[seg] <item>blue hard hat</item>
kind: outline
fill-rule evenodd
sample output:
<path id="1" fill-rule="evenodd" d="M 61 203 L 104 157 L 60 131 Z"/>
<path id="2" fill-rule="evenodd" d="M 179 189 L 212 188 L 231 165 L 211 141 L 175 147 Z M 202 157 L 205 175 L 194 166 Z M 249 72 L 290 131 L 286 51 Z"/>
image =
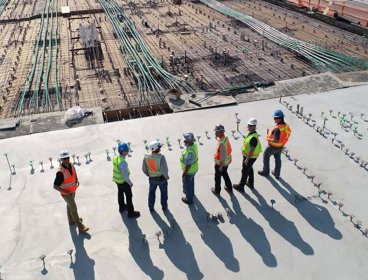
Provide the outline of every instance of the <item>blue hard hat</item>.
<path id="1" fill-rule="evenodd" d="M 284 118 L 284 113 L 280 110 L 276 110 L 274 113 L 274 118 Z"/>
<path id="2" fill-rule="evenodd" d="M 121 152 L 128 151 L 129 151 L 129 147 L 128 144 L 124 143 L 119 143 L 118 148 L 119 155 Z"/>

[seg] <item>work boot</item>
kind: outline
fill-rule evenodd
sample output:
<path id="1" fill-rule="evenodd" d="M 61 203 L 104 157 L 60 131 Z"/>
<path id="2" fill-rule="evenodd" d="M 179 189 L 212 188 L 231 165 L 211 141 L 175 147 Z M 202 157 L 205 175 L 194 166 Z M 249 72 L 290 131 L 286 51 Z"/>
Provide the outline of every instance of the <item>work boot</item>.
<path id="1" fill-rule="evenodd" d="M 249 188 L 253 190 L 254 188 L 254 184 L 249 182 L 250 181 L 246 182 L 246 184 Z"/>
<path id="2" fill-rule="evenodd" d="M 213 188 L 215 187 L 211 188 L 212 193 L 217 196 L 220 196 L 220 192 L 217 192 L 215 188 Z"/>
<path id="3" fill-rule="evenodd" d="M 276 176 L 275 173 L 274 169 L 271 173 L 272 173 L 277 180 L 278 178 L 279 180 L 280 176 Z"/>
<path id="4" fill-rule="evenodd" d="M 267 174 L 263 171 L 258 171 L 258 174 L 265 177 L 269 176 L 269 174 Z"/>
<path id="5" fill-rule="evenodd" d="M 131 211 L 133 212 L 129 212 L 128 215 L 129 218 L 138 218 L 140 216 L 140 212 L 138 211 Z"/>
<path id="6" fill-rule="evenodd" d="M 224 187 L 225 192 L 226 190 L 231 196 L 233 194 L 233 190 L 232 187 L 226 187 L 228 186 Z"/>
<path id="7" fill-rule="evenodd" d="M 244 192 L 244 186 L 243 186 L 239 184 L 233 184 L 233 189 L 234 189 L 240 192 Z"/>
<path id="8" fill-rule="evenodd" d="M 182 197 L 182 199 L 181 199 L 183 203 L 190 205 L 194 203 L 192 202 L 190 203 L 187 199 L 186 197 Z"/>
<path id="9" fill-rule="evenodd" d="M 80 222 L 78 225 L 78 228 L 80 232 L 84 233 L 88 231 L 89 229 L 89 227 Z"/>

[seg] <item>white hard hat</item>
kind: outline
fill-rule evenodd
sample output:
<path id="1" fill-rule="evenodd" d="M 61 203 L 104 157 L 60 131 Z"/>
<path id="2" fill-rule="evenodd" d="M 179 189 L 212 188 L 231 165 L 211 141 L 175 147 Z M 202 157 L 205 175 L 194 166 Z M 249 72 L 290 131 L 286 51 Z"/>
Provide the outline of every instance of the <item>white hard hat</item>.
<path id="1" fill-rule="evenodd" d="M 66 150 L 61 150 L 59 154 L 59 159 L 67 158 L 70 157 L 70 153 Z"/>
<path id="2" fill-rule="evenodd" d="M 157 150 L 162 147 L 162 144 L 157 140 L 153 140 L 155 141 L 150 142 L 148 146 L 149 149 L 153 152 Z"/>
<path id="3" fill-rule="evenodd" d="M 257 119 L 255 118 L 251 118 L 249 119 L 247 124 L 252 126 L 256 126 L 257 124 Z"/>

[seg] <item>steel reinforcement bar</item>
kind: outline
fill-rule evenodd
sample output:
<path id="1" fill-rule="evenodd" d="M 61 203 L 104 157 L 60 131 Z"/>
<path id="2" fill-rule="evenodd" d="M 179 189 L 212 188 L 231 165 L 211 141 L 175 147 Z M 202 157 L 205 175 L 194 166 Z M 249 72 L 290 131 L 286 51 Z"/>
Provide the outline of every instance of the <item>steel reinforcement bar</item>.
<path id="1" fill-rule="evenodd" d="M 368 61 L 358 58 L 349 56 L 299 40 L 291 37 L 264 23 L 245 14 L 228 7 L 215 0 L 199 0 L 203 3 L 215 10 L 219 12 L 234 18 L 242 22 L 255 31 L 260 34 L 279 45 L 303 57 L 320 72 L 324 72 L 329 71 L 337 73 L 340 72 L 346 72 L 362 70 L 368 70 Z"/>
<path id="2" fill-rule="evenodd" d="M 144 100 L 146 96 L 150 95 L 150 97 L 159 101 L 163 102 L 163 90 L 176 88 L 185 93 L 192 93 L 197 91 L 197 89 L 189 83 L 182 79 L 164 70 L 160 64 L 147 48 L 135 25 L 129 18 L 122 7 L 112 0 L 99 0 L 99 1 L 112 25 L 119 41 L 125 62 L 137 81 L 139 100 Z M 128 33 L 129 33 L 132 38 L 129 37 Z"/>

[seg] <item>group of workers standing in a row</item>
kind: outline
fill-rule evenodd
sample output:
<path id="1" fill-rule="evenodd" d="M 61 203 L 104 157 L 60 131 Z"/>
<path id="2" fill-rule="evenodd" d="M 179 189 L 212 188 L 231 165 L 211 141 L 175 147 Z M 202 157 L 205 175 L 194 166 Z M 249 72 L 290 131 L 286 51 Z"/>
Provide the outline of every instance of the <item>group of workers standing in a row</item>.
<path id="1" fill-rule="evenodd" d="M 231 195 L 234 189 L 244 193 L 244 186 L 254 189 L 254 176 L 253 165 L 262 151 L 262 147 L 256 131 L 257 122 L 256 118 L 250 118 L 247 124 L 249 134 L 243 139 L 242 152 L 242 172 L 239 184 L 233 184 L 228 174 L 228 167 L 232 161 L 232 150 L 230 140 L 225 134 L 225 129 L 223 125 L 217 125 L 214 130 L 218 142 L 214 156 L 215 167 L 215 186 L 210 190 L 216 195 L 220 195 L 221 189 L 221 178 L 224 178 L 225 184 L 224 189 Z M 168 168 L 166 158 L 160 152 L 162 146 L 157 139 L 148 144 L 149 153 L 144 156 L 141 170 L 148 176 L 149 184 L 148 207 L 152 213 L 154 209 L 156 188 L 160 187 L 162 211 L 168 208 Z M 70 226 L 75 223 L 81 232 L 87 232 L 89 229 L 79 217 L 75 200 L 75 193 L 79 183 L 76 171 L 70 160 L 70 152 L 63 150 L 59 154 L 60 163 L 54 183 L 54 188 L 60 192 L 67 205 L 67 213 Z M 132 199 L 132 183 L 126 158 L 130 150 L 128 144 L 121 142 L 118 146 L 118 154 L 113 157 L 113 176 L 112 181 L 116 183 L 118 190 L 119 213 L 127 210 L 128 217 L 135 218 L 140 216 L 140 212 L 134 210 Z M 270 171 L 269 162 L 271 156 L 275 156 L 275 168 L 272 172 L 276 179 L 280 178 L 281 164 L 281 153 L 291 134 L 290 127 L 284 121 L 284 113 L 280 110 L 276 110 L 274 116 L 275 126 L 267 134 L 268 146 L 263 153 L 263 169 L 257 173 L 262 176 L 269 176 Z M 195 176 L 198 170 L 198 147 L 194 135 L 186 132 L 183 136 L 185 148 L 181 153 L 180 161 L 182 172 L 183 189 L 184 195 L 181 201 L 189 205 L 193 204 Z"/>

